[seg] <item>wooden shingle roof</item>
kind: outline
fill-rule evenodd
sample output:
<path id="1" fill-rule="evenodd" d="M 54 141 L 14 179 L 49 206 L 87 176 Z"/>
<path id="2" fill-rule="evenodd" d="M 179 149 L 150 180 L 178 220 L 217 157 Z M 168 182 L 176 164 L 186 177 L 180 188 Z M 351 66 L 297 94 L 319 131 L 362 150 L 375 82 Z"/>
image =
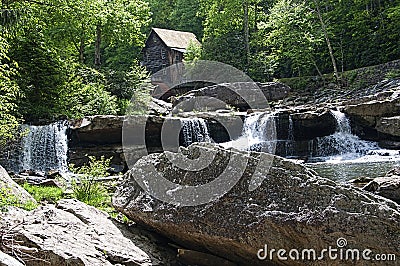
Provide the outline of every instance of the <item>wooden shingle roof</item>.
<path id="1" fill-rule="evenodd" d="M 194 34 L 190 32 L 187 32 L 171 30 L 158 28 L 152 28 L 152 29 L 168 47 L 173 48 L 179 49 L 186 50 L 190 42 L 191 41 L 196 44 L 200 45 L 200 42 L 199 42 Z"/>

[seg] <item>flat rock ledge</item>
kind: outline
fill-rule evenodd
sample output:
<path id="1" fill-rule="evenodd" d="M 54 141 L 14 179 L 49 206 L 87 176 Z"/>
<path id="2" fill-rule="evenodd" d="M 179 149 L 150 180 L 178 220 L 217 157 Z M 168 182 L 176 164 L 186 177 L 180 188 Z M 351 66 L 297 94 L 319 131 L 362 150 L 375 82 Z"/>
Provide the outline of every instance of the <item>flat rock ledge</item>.
<path id="1" fill-rule="evenodd" d="M 1 221 L 2 243 L 1 248 L 3 252 L 19 258 L 27 265 L 73 266 L 78 265 L 96 266 L 111 265 L 175 265 L 176 253 L 171 249 L 161 247 L 161 242 L 154 239 L 150 233 L 144 234 L 137 229 L 129 230 L 127 226 L 109 218 L 108 214 L 98 210 L 79 201 L 71 199 L 65 199 L 58 202 L 56 206 L 52 205 L 42 206 L 33 211 L 29 212 L 16 208 L 11 208 L 8 213 L 2 214 Z"/>
<path id="2" fill-rule="evenodd" d="M 204 153 L 205 159 L 215 155 L 213 161 L 204 169 L 198 172 L 183 171 L 170 163 L 179 155 L 168 152 L 160 154 L 152 154 L 139 160 L 131 170 L 126 174 L 124 183 L 120 185 L 113 199 L 113 205 L 119 210 L 138 223 L 174 240 L 183 247 L 220 256 L 239 265 L 354 265 L 354 260 L 330 260 L 327 255 L 321 261 L 307 260 L 280 260 L 274 255 L 273 259 L 260 260 L 257 256 L 258 251 L 267 245 L 269 251 L 273 249 L 297 250 L 314 249 L 319 257 L 321 251 L 330 247 L 336 248 L 343 244 L 342 237 L 346 240 L 344 249 L 372 250 L 372 254 L 393 254 L 400 259 L 400 205 L 384 198 L 348 185 L 342 185 L 320 177 L 313 171 L 303 166 L 276 156 L 252 152 L 252 153 L 223 148 L 213 144 L 195 144 L 186 149 L 182 149 L 184 155 L 193 159 Z M 151 164 L 166 178 L 176 183 L 191 186 L 206 183 L 219 175 L 229 159 L 240 161 L 249 160 L 246 169 L 234 187 L 219 199 L 199 206 L 178 206 L 161 201 L 144 191 L 137 183 L 136 178 L 150 178 L 148 168 Z M 249 192 L 249 185 L 254 177 L 256 171 L 258 180 L 263 180 L 260 186 Z M 368 261 L 368 265 L 383 265 L 379 261 Z M 267 163 L 271 158 L 270 170 Z"/>

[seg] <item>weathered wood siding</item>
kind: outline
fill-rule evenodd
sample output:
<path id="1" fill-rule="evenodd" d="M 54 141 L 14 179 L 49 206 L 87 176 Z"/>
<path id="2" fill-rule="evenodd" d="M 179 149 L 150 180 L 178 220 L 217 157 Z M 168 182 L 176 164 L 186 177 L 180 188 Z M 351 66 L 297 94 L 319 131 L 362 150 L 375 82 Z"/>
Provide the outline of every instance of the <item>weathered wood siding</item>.
<path id="1" fill-rule="evenodd" d="M 152 32 L 146 43 L 145 49 L 144 47 L 143 52 L 143 62 L 147 69 L 151 73 L 155 73 L 162 69 L 167 67 L 171 64 L 169 58 L 170 48 L 168 48 L 154 32 Z"/>
<path id="2" fill-rule="evenodd" d="M 147 41 L 143 50 L 143 63 L 150 72 L 154 73 L 160 70 L 173 64 L 182 62 L 183 58 L 183 53 L 172 49 L 166 46 L 158 36 L 153 31 Z"/>

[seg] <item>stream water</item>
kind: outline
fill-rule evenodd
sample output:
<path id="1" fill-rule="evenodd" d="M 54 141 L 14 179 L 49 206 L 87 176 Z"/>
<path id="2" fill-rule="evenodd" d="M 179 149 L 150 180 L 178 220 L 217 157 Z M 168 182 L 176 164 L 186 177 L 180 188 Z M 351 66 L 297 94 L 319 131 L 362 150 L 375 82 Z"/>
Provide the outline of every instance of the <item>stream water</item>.
<path id="1" fill-rule="evenodd" d="M 352 134 L 350 123 L 344 114 L 338 111 L 331 111 L 337 122 L 336 132 L 331 135 L 310 141 L 309 150 L 309 156 L 307 166 L 313 169 L 322 176 L 339 181 L 345 181 L 362 176 L 369 177 L 381 176 L 394 167 L 400 165 L 400 154 L 398 150 L 382 150 L 375 142 L 365 141 Z M 65 120 L 45 126 L 24 126 L 29 129 L 28 135 L 24 138 L 18 162 L 17 171 L 29 169 L 43 171 L 51 170 L 68 171 L 67 163 L 68 143 L 66 132 L 69 125 Z M 235 140 L 220 144 L 226 147 L 232 147 L 243 150 L 250 150 L 274 153 L 277 142 L 284 141 L 286 156 L 291 158 L 295 153 L 294 146 L 293 121 L 289 115 L 287 140 L 276 140 L 276 113 L 255 113 L 246 116 L 243 126 L 242 136 Z M 200 118 L 181 118 L 181 130 L 183 138 L 183 145 L 187 146 L 195 142 L 212 142 L 206 121 Z"/>
<path id="2" fill-rule="evenodd" d="M 344 182 L 359 177 L 373 177 L 383 176 L 391 169 L 396 166 L 400 165 L 400 151 L 396 150 L 388 150 L 380 149 L 376 142 L 362 140 L 352 133 L 349 119 L 341 111 L 331 111 L 337 122 L 336 132 L 332 135 L 319 138 L 309 142 L 309 156 L 307 166 L 313 169 L 320 175 L 336 181 Z M 277 140 L 272 137 L 275 117 L 274 113 L 256 113 L 246 117 L 244 123 L 242 136 L 235 140 L 221 144 L 226 147 L 234 147 L 243 150 L 253 150 L 260 151 L 260 147 L 266 152 L 273 152 L 275 144 L 280 141 L 285 141 L 285 148 L 286 156 L 292 158 L 295 152 L 294 147 L 293 121 L 289 115 L 288 128 L 288 140 Z"/>
<path id="3" fill-rule="evenodd" d="M 335 111 L 331 111 L 337 122 L 336 132 L 332 135 L 317 139 L 317 150 L 313 153 L 315 157 L 310 159 L 318 162 L 314 163 L 309 163 L 306 165 L 313 169 L 322 176 L 337 181 L 345 182 L 358 177 L 367 177 L 374 178 L 379 176 L 383 176 L 391 169 L 400 164 L 400 155 L 398 150 L 388 150 L 380 149 L 376 142 L 362 140 L 351 132 L 350 122 L 343 112 Z"/>

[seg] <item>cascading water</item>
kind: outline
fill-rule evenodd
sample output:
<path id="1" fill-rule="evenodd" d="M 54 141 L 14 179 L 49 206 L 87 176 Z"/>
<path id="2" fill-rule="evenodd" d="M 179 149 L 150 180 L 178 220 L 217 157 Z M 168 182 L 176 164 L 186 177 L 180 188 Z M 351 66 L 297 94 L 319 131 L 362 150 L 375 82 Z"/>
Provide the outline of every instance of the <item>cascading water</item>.
<path id="1" fill-rule="evenodd" d="M 350 123 L 348 119 L 345 114 L 339 111 L 333 111 L 332 109 L 331 113 L 335 118 L 337 122 L 336 132 L 332 135 L 320 138 L 317 141 L 317 146 L 316 155 L 323 157 L 338 155 L 342 156 L 345 159 L 352 159 L 364 155 L 371 150 L 378 149 L 377 143 L 361 140 L 358 136 L 351 134 L 351 128 Z"/>
<path id="2" fill-rule="evenodd" d="M 181 126 L 183 135 L 184 145 L 184 146 L 188 146 L 193 143 L 196 142 L 211 142 L 211 140 L 208 129 L 207 124 L 205 120 L 200 118 L 184 118 L 182 119 L 181 120 Z"/>
<path id="3" fill-rule="evenodd" d="M 293 156 L 294 154 L 294 133 L 293 124 L 293 120 L 290 114 L 289 113 L 288 122 L 288 139 L 287 139 L 285 144 L 286 152 L 285 150 L 286 156 Z"/>
<path id="4" fill-rule="evenodd" d="M 20 170 L 37 170 L 41 171 L 56 170 L 63 172 L 68 171 L 67 160 L 68 144 L 66 131 L 68 127 L 68 122 L 64 121 L 60 121 L 49 125 L 41 126 L 23 126 L 28 130 L 28 134 L 23 140 L 23 149 L 20 158 Z"/>
<path id="5" fill-rule="evenodd" d="M 238 139 L 228 142 L 220 144 L 227 148 L 232 147 L 242 150 L 246 150 L 261 151 L 269 153 L 275 153 L 276 140 L 275 115 L 274 113 L 257 113 L 246 116 L 243 126 L 242 135 Z"/>

